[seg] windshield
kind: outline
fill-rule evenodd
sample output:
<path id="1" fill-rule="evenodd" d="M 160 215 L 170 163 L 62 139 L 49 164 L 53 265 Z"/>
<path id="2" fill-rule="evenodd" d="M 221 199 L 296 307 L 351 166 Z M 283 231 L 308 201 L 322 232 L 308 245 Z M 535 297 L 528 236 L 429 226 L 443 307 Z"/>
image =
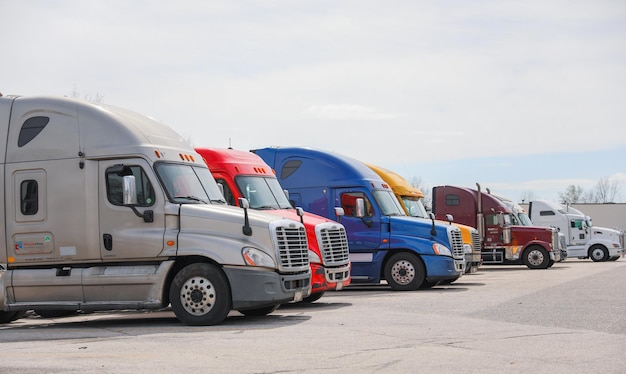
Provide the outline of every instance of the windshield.
<path id="1" fill-rule="evenodd" d="M 251 209 L 290 209 L 292 207 L 277 179 L 257 176 L 237 176 L 236 183 L 241 193 L 249 202 Z"/>
<path id="2" fill-rule="evenodd" d="M 389 216 L 403 216 L 405 215 L 403 210 L 395 196 L 391 191 L 385 190 L 374 190 L 373 193 L 374 197 L 381 209 L 381 214 Z"/>
<path id="3" fill-rule="evenodd" d="M 170 201 L 177 203 L 212 203 L 227 204 L 219 189 L 208 168 L 195 165 L 164 163 L 160 163 L 155 166 L 156 172 L 165 189 Z"/>
<path id="4" fill-rule="evenodd" d="M 521 212 L 517 214 L 520 222 L 520 225 L 525 226 L 533 226 L 533 224 L 526 212 L 525 214 Z"/>
<path id="5" fill-rule="evenodd" d="M 402 196 L 402 200 L 407 210 L 409 216 L 421 218 L 429 218 L 425 208 L 421 200 L 413 197 Z"/>

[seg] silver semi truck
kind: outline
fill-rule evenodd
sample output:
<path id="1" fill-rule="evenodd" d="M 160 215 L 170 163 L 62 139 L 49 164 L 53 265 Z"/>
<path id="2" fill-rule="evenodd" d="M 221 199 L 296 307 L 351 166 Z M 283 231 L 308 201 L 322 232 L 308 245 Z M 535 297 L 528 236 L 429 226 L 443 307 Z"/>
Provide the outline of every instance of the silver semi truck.
<path id="1" fill-rule="evenodd" d="M 0 211 L 4 212 L 0 231 L 0 324 L 19 318 L 27 310 L 44 312 L 137 309 L 159 309 L 170 305 L 178 319 L 189 325 L 209 325 L 222 323 L 232 309 L 247 315 L 262 315 L 272 312 L 280 304 L 300 300 L 311 291 L 307 241 L 305 227 L 299 222 L 248 209 L 244 199 L 240 208 L 227 206 L 219 189 L 202 159 L 178 134 L 168 127 L 131 111 L 67 98 L 5 96 L 0 98 Z"/>

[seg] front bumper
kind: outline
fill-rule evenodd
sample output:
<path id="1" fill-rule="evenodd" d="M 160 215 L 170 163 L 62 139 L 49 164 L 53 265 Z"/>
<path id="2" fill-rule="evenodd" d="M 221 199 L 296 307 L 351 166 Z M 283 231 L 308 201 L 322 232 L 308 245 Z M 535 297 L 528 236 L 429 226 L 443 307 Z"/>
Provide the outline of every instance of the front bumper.
<path id="1" fill-rule="evenodd" d="M 248 267 L 226 266 L 223 269 L 227 276 L 231 287 L 232 303 L 232 309 L 250 309 L 286 303 L 294 301 L 300 301 L 311 294 L 311 274 L 310 270 L 306 272 L 291 274 L 281 274 L 267 269 Z"/>

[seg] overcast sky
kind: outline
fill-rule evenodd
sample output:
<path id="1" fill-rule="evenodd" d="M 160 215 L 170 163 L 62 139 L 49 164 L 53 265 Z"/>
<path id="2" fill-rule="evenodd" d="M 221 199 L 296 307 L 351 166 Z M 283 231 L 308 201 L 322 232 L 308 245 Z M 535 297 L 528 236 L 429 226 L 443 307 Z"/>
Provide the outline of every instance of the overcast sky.
<path id="1" fill-rule="evenodd" d="M 273 145 L 305 146 L 330 150 L 395 170 L 409 180 L 420 180 L 424 186 L 447 184 L 475 187 L 475 182 L 517 200 L 528 190 L 539 198 L 554 199 L 571 183 L 591 190 L 600 178 L 609 177 L 621 183 L 621 201 L 626 201 L 626 0 L 504 1 L 500 0 L 400 1 L 335 0 L 331 1 L 249 1 L 221 0 L 174 1 L 0 0 L 0 93 L 31 95 L 44 94 L 99 98 L 105 103 L 134 110 L 171 126 L 196 147 L 231 147 L 246 150 Z"/>

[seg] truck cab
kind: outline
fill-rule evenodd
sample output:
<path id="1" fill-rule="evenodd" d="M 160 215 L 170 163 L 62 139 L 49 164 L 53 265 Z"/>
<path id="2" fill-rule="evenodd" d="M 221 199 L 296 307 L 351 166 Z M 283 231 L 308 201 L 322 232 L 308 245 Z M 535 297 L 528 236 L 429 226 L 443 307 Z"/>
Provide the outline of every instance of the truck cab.
<path id="1" fill-rule="evenodd" d="M 126 109 L 67 98 L 3 96 L 0 101 L 0 205 L 5 214 L 0 233 L 0 322 L 8 322 L 25 310 L 58 311 L 140 309 L 158 309 L 170 305 L 179 320 L 188 325 L 211 325 L 221 323 L 233 309 L 247 315 L 266 315 L 283 303 L 300 300 L 310 294 L 310 272 L 306 232 L 301 222 L 249 209 L 245 200 L 239 208 L 227 205 L 202 158 L 171 128 Z"/>
<path id="2" fill-rule="evenodd" d="M 309 256 L 312 276 L 311 285 L 311 295 L 303 300 L 310 302 L 317 300 L 327 291 L 339 290 L 350 284 L 350 268 L 348 244 L 345 228 L 339 223 L 318 215 L 304 212 L 300 209 L 294 209 L 272 170 L 259 156 L 253 153 L 231 149 L 207 148 L 196 148 L 197 152 L 203 157 L 216 181 L 222 186 L 226 200 L 232 205 L 238 205 L 239 198 L 246 198 L 249 202 L 251 209 L 258 209 L 285 218 L 299 220 L 303 223 L 306 229 L 309 246 Z"/>
<path id="3" fill-rule="evenodd" d="M 430 219 L 422 201 L 424 197 L 423 191 L 411 185 L 408 181 L 398 174 L 390 170 L 370 164 L 365 164 L 374 171 L 390 186 L 403 209 L 405 213 L 409 216 L 426 220 Z M 446 221 L 436 221 L 442 224 L 452 224 L 460 229 L 464 245 L 465 255 L 465 272 L 469 273 L 477 271 L 482 261 L 481 259 L 480 240 L 478 230 L 473 227 L 453 222 L 453 216 L 448 216 Z"/>
<path id="4" fill-rule="evenodd" d="M 483 264 L 520 264 L 532 269 L 545 269 L 550 267 L 561 259 L 558 247 L 558 233 L 549 227 L 519 226 L 510 208 L 499 199 L 489 194 L 483 193 L 477 183 L 478 190 L 463 187 L 451 186 L 439 186 L 433 187 L 433 212 L 440 219 L 447 214 L 452 214 L 456 222 L 476 227 L 480 233 L 482 253 L 481 253 Z"/>
<path id="5" fill-rule="evenodd" d="M 492 194 L 488 187 L 486 190 L 489 195 L 493 196 L 503 202 L 511 211 L 512 215 L 511 219 L 513 225 L 522 226 L 543 226 L 550 227 L 557 233 L 558 237 L 557 245 L 556 249 L 560 252 L 560 262 L 567 260 L 568 254 L 566 248 L 566 238 L 563 232 L 551 225 L 534 224 L 531 220 L 527 211 L 521 206 L 509 198 L 504 196 Z"/>
<path id="6" fill-rule="evenodd" d="M 616 261 L 624 252 L 624 233 L 617 230 L 593 226 L 592 219 L 573 207 L 550 202 L 543 200 L 536 200 L 529 203 L 529 212 L 530 218 L 534 224 L 554 227 L 565 236 L 566 248 L 568 257 L 574 257 L 582 259 L 591 258 L 593 262 Z"/>
<path id="7" fill-rule="evenodd" d="M 461 234 L 457 227 L 437 223 L 434 219 L 427 221 L 406 216 L 389 186 L 375 173 L 360 161 L 336 153 L 300 147 L 269 147 L 251 151 L 258 155 L 276 171 L 276 175 L 282 186 L 288 190 L 290 199 L 306 210 L 333 220 L 340 220 L 346 229 L 352 267 L 351 278 L 352 284 L 361 283 L 379 284 L 383 279 L 395 290 L 413 290 L 423 287 L 431 287 L 441 282 L 453 282 L 463 274 L 464 256 Z M 335 207 L 341 207 L 346 215 L 341 217 L 336 215 Z"/>

